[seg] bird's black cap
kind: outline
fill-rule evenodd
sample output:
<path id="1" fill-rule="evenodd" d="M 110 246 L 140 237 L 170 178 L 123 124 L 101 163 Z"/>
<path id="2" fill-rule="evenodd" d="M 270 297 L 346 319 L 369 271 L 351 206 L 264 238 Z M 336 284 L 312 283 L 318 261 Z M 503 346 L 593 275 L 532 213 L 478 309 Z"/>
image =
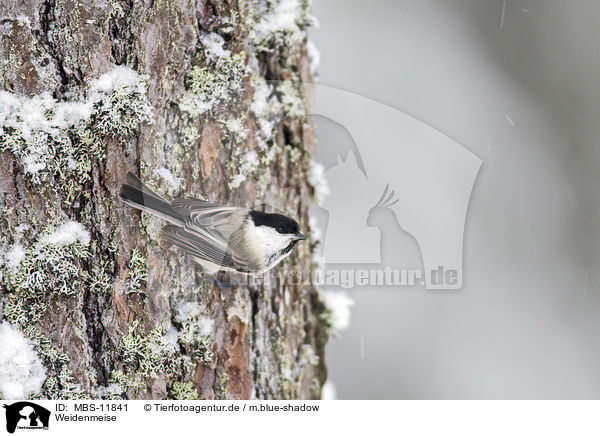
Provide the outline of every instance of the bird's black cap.
<path id="1" fill-rule="evenodd" d="M 293 234 L 295 235 L 299 233 L 299 225 L 295 220 L 280 214 L 265 213 L 258 211 L 251 211 L 249 215 L 256 226 L 268 226 L 283 234 Z"/>

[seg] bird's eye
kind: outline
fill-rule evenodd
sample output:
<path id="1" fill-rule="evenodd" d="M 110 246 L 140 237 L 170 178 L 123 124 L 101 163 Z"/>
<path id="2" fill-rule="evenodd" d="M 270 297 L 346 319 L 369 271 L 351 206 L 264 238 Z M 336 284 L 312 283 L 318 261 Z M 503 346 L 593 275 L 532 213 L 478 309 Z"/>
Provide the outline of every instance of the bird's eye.
<path id="1" fill-rule="evenodd" d="M 283 228 L 284 227 L 278 227 L 276 230 L 278 231 L 276 232 L 283 233 L 285 232 Z"/>

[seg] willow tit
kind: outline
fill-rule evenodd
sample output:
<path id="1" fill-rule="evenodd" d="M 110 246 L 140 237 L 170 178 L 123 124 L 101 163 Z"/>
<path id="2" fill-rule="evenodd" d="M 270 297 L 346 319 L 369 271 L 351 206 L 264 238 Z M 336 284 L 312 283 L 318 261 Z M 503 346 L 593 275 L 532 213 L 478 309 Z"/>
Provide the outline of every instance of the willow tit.
<path id="1" fill-rule="evenodd" d="M 169 202 L 160 197 L 133 174 L 129 172 L 121 188 L 120 197 L 127 204 L 135 208 L 146 211 L 162 218 L 172 224 L 162 227 L 162 233 L 167 241 L 179 247 L 201 265 L 206 272 L 215 273 L 220 270 L 240 272 L 246 274 L 259 274 L 268 271 L 289 255 L 297 242 L 306 238 L 299 230 L 299 226 L 295 220 L 279 214 L 266 213 L 241 207 L 227 206 L 190 198 L 177 199 Z"/>

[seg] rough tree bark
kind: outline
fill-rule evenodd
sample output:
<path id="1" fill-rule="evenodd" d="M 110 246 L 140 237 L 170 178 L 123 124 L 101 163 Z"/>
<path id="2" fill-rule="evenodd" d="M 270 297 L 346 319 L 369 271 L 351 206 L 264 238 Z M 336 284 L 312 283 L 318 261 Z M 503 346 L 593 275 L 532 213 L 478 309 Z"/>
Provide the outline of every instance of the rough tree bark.
<path id="1" fill-rule="evenodd" d="M 318 398 L 326 375 L 323 355 L 328 329 L 327 312 L 312 285 L 282 279 L 224 290 L 202 280 L 201 269 L 177 249 L 166 247 L 159 239 L 160 220 L 125 206 L 117 196 L 127 171 L 132 171 L 167 198 L 189 196 L 249 207 L 263 203 L 297 218 L 303 230 L 308 230 L 308 208 L 313 189 L 307 182 L 314 135 L 304 110 L 309 103 L 311 74 L 305 27 L 312 23 L 307 0 L 196 0 L 3 0 L 0 4 L 0 77 L 4 92 L 0 96 L 0 288 L 1 320 L 27 336 L 44 367 L 43 385 L 23 390 L 31 398 L 235 398 Z M 310 271 L 312 243 L 305 243 L 275 271 Z"/>

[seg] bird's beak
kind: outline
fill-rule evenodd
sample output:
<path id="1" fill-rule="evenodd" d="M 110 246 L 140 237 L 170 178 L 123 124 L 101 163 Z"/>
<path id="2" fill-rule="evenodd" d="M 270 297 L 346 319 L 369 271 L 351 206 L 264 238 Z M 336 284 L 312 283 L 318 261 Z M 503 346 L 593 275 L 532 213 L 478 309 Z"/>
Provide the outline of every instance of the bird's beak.
<path id="1" fill-rule="evenodd" d="M 303 234 L 298 232 L 295 236 L 295 240 L 305 240 L 308 238 Z"/>

